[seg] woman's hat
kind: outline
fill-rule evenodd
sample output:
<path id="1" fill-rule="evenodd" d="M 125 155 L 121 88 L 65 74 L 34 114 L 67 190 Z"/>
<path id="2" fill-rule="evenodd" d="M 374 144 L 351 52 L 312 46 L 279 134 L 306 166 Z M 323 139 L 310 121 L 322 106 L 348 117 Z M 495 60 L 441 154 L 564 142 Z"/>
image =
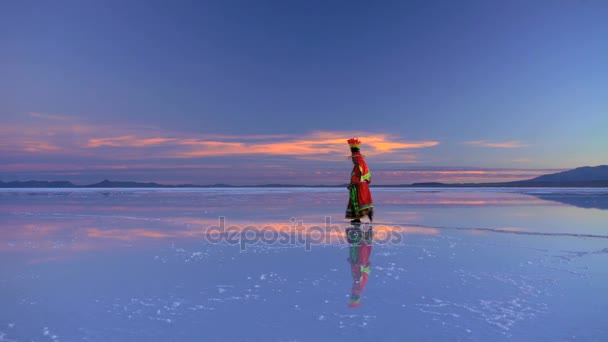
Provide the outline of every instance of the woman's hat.
<path id="1" fill-rule="evenodd" d="M 361 141 L 357 138 L 351 138 L 347 140 L 351 151 L 351 156 L 348 158 L 359 157 L 363 157 L 365 156 L 360 153 L 360 147 Z"/>

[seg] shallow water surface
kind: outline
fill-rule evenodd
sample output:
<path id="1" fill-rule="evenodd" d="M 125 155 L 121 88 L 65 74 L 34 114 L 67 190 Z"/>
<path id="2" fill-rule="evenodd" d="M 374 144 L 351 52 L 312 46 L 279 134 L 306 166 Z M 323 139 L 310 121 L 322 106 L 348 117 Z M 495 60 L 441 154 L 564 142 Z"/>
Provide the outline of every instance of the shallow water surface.
<path id="1" fill-rule="evenodd" d="M 349 227 L 343 217 L 347 199 L 346 189 L 320 188 L 277 189 L 229 189 L 1 189 L 0 199 L 0 341 L 165 341 L 169 340 L 366 341 L 379 338 L 389 341 L 504 341 L 608 340 L 608 294 L 608 189 L 414 189 L 372 188 L 376 213 L 372 239 L 349 245 L 344 230 Z M 369 270 L 369 278 L 361 279 L 361 267 Z"/>

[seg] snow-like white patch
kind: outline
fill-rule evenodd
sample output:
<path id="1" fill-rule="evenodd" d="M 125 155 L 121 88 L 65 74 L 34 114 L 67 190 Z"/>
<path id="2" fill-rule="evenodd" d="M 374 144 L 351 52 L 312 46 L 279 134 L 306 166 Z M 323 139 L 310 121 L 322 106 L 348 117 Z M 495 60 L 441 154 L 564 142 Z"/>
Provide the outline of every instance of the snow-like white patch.
<path id="1" fill-rule="evenodd" d="M 59 336 L 56 335 L 52 333 L 48 327 L 44 327 L 43 330 L 43 335 L 48 337 L 53 341 L 59 341 Z"/>

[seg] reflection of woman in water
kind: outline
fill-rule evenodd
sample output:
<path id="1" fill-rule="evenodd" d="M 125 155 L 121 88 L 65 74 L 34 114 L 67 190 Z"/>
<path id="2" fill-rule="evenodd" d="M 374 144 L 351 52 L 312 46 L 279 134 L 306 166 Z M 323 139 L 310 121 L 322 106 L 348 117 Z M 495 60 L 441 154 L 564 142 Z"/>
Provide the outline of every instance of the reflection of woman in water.
<path id="1" fill-rule="evenodd" d="M 373 207 L 371 193 L 369 187 L 369 183 L 371 183 L 371 174 L 362 154 L 360 152 L 360 141 L 356 138 L 347 139 L 351 152 L 351 156 L 354 166 L 351 175 L 350 183 L 348 187 L 349 191 L 349 201 L 346 212 L 345 218 L 350 219 L 352 223 L 361 223 L 361 218 L 367 215 L 371 223 L 373 216 Z"/>
<path id="2" fill-rule="evenodd" d="M 364 231 L 357 225 L 346 229 L 346 234 L 349 245 L 350 243 L 348 261 L 351 267 L 351 272 L 353 280 L 350 299 L 348 305 L 350 308 L 355 308 L 360 306 L 360 299 L 368 280 L 371 269 L 371 264 L 369 260 L 372 251 L 373 235 L 373 231 L 371 230 Z"/>

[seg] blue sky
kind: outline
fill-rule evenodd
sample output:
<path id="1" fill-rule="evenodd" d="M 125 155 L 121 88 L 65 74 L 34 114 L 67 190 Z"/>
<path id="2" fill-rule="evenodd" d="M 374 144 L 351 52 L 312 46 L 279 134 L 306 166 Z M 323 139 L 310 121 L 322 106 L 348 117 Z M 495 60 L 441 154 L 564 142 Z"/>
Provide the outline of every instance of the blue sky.
<path id="1" fill-rule="evenodd" d="M 4 123 L 0 143 L 0 180 L 61 179 L 84 183 L 102 179 L 159 181 L 177 183 L 216 183 L 251 184 L 271 182 L 314 183 L 342 183 L 349 173 L 347 138 L 357 135 L 363 140 L 362 148 L 379 183 L 409 183 L 415 181 L 471 181 L 511 179 L 580 166 L 606 164 L 608 112 L 608 4 L 604 1 L 227 1 L 208 2 L 198 1 L 16 1 L 0 3 L 0 114 Z"/>

